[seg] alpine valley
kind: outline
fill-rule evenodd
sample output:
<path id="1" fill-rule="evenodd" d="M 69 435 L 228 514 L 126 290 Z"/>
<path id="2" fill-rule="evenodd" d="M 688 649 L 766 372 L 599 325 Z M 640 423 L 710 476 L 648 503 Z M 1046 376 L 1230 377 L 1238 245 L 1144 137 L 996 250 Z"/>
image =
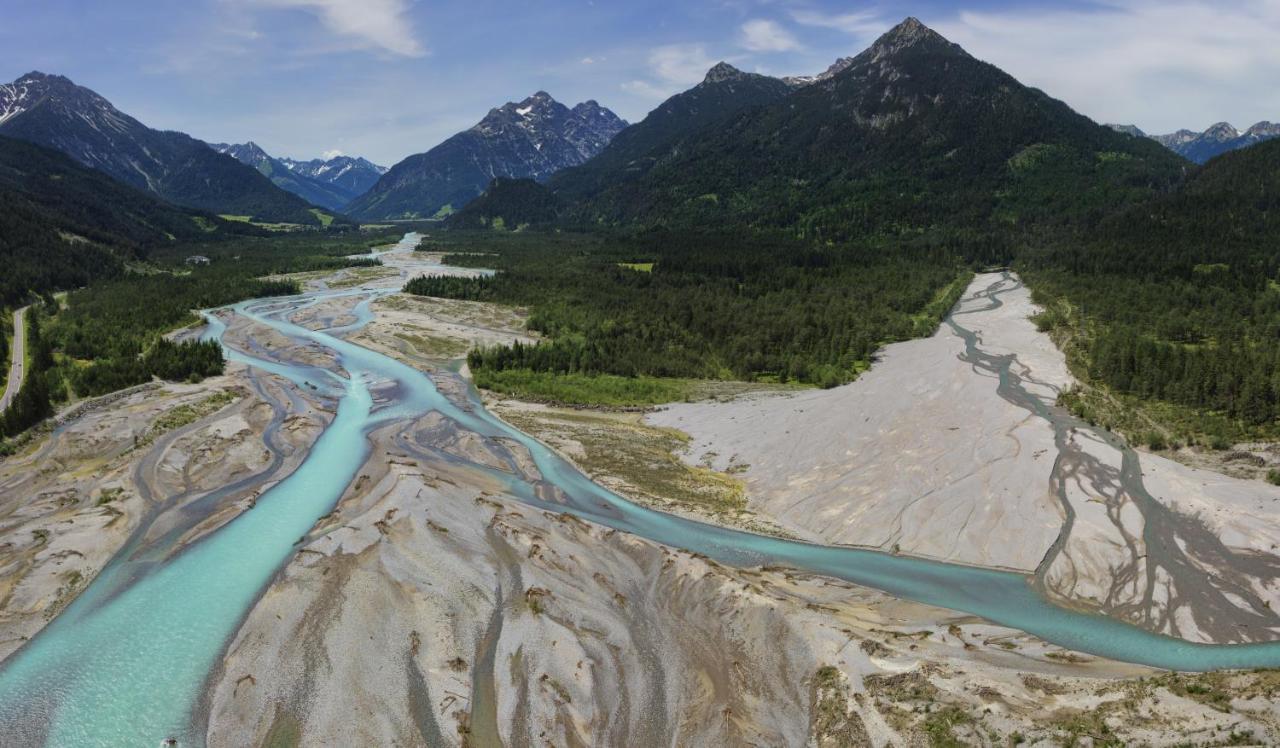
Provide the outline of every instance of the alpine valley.
<path id="1" fill-rule="evenodd" d="M 189 43 L 213 39 L 247 142 L 218 144 L 148 127 L 65 77 L 32 72 L 0 88 L 0 341 L 6 380 L 0 408 L 0 746 L 222 746 L 1199 746 L 1280 744 L 1280 134 L 1270 124 L 1150 137 L 1133 126 L 1106 126 L 972 54 L 912 16 L 891 27 L 870 10 L 817 11 L 827 5 L 696 3 L 670 11 L 689 35 L 702 18 L 735 18 L 722 63 L 633 8 L 591 5 L 563 16 L 452 14 L 449 4 L 227 3 Z M 564 89 L 606 95 L 653 96 L 633 125 L 591 99 L 570 108 L 543 92 L 490 109 L 477 124 L 389 167 L 338 153 L 297 161 L 308 128 L 358 121 L 363 131 L 332 139 L 382 157 L 389 142 L 429 145 L 401 116 L 352 110 L 350 76 L 394 102 L 436 105 L 457 77 L 486 82 L 503 63 L 520 65 L 527 89 L 582 78 Z M 878 37 L 811 75 L 766 76 L 813 36 L 877 26 Z M 309 113 L 285 139 L 249 105 L 278 71 L 282 106 Z M 567 29 L 621 15 L 632 35 L 609 46 L 603 22 L 586 58 Z M 161 67 L 119 45 L 148 86 L 191 73 L 172 52 Z M 449 42 L 500 35 L 514 34 L 455 63 Z M 426 15 L 452 18 L 422 45 L 411 22 Z M 1018 17 L 1062 19 L 1065 12 L 1029 3 Z M 323 96 L 303 84 L 324 61 Z M 556 57 L 529 54 L 549 33 Z"/>

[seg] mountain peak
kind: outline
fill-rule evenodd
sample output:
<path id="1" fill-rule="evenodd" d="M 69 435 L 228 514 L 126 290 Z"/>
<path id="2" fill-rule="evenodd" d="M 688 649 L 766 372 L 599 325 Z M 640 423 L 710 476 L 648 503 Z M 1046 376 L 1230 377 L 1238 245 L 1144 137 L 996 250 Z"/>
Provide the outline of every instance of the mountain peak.
<path id="1" fill-rule="evenodd" d="M 715 83 L 740 77 L 744 75 L 742 71 L 726 62 L 722 61 L 711 68 L 704 79 L 703 83 Z"/>
<path id="2" fill-rule="evenodd" d="M 801 76 L 788 76 L 781 79 L 789 85 L 799 87 L 827 80 L 842 72 L 853 65 L 856 61 L 856 57 L 840 57 L 824 71 L 815 75 Z"/>
<path id="3" fill-rule="evenodd" d="M 1148 137 L 1146 133 L 1136 126 L 1131 124 L 1119 124 L 1109 123 L 1104 126 L 1121 133 L 1140 138 Z"/>
<path id="4" fill-rule="evenodd" d="M 1249 137 L 1255 137 L 1270 138 L 1280 136 L 1280 124 L 1274 123 L 1267 121 L 1260 121 L 1245 131 L 1244 136 Z"/>
<path id="5" fill-rule="evenodd" d="M 15 81 L 16 82 L 49 82 L 72 83 L 69 79 L 64 76 L 55 74 L 47 74 L 37 70 L 32 70 Z"/>
<path id="6" fill-rule="evenodd" d="M 909 17 L 879 37 L 868 50 L 874 60 L 909 49 L 923 49 L 931 51 L 952 51 L 964 54 L 962 49 L 933 30 L 914 17 Z"/>
<path id="7" fill-rule="evenodd" d="M 1206 137 L 1222 140 L 1229 140 L 1237 138 L 1241 135 L 1234 126 L 1225 121 L 1216 123 L 1207 129 L 1203 134 Z"/>
<path id="8" fill-rule="evenodd" d="M 539 90 L 522 101 L 517 105 L 522 109 L 530 107 L 535 107 L 553 105 L 558 103 L 548 92 Z"/>

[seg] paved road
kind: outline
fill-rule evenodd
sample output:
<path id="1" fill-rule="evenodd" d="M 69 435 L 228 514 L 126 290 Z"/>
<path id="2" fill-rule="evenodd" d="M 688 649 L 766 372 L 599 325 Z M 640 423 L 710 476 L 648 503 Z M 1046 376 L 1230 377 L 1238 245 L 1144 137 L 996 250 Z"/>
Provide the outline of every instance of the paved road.
<path id="1" fill-rule="evenodd" d="M 21 386 L 24 374 L 25 340 L 25 326 L 23 319 L 27 306 L 15 311 L 13 318 L 14 328 L 12 343 L 12 356 L 10 369 L 6 387 L 0 402 L 0 413 L 5 410 L 16 395 Z"/>

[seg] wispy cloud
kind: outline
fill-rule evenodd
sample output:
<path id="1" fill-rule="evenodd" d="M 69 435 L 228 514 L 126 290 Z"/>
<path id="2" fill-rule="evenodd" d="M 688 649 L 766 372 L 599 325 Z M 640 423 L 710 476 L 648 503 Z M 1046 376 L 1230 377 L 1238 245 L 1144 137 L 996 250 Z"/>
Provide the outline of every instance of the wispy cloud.
<path id="1" fill-rule="evenodd" d="M 646 99 L 659 100 L 663 100 L 667 98 L 675 91 L 670 87 L 657 85 L 649 81 L 640 79 L 636 79 L 620 83 L 620 88 L 626 92 L 640 97 Z"/>
<path id="2" fill-rule="evenodd" d="M 1069 10 L 1017 10 L 960 13 L 954 20 L 936 23 L 937 29 L 975 55 L 996 64 L 1030 85 L 1036 85 L 1097 120 L 1135 123 L 1148 130 L 1198 129 L 1220 119 L 1236 119 L 1236 126 L 1248 126 L 1253 120 L 1280 116 L 1280 43 L 1280 3 L 1275 0 L 1243 0 L 1229 4 L 1199 0 L 1156 2 L 1149 0 L 1110 0 L 1104 4 Z"/>
<path id="3" fill-rule="evenodd" d="M 408 3 L 404 0 L 237 0 L 245 5 L 267 8 L 297 9 L 312 13 L 330 31 L 342 37 L 391 54 L 408 57 L 421 57 L 427 50 L 414 34 L 408 15 Z"/>
<path id="4" fill-rule="evenodd" d="M 658 47 L 651 51 L 648 59 L 651 70 L 659 78 L 669 83 L 684 84 L 696 83 L 702 79 L 708 69 L 714 65 L 714 61 L 708 57 L 705 48 L 700 44 L 678 44 Z"/>
<path id="5" fill-rule="evenodd" d="M 873 11 L 866 11 L 838 14 L 829 13 L 807 9 L 798 9 L 791 12 L 792 20 L 798 24 L 806 26 L 830 29 L 857 36 L 863 36 L 884 31 L 889 27 L 879 14 Z"/>
<path id="6" fill-rule="evenodd" d="M 755 52 L 780 52 L 798 49 L 800 45 L 794 36 L 775 21 L 760 19 L 754 19 L 746 22 L 741 26 L 741 44 L 746 49 Z"/>
<path id="7" fill-rule="evenodd" d="M 622 90 L 645 99 L 661 100 L 702 80 L 706 73 L 714 64 L 701 43 L 664 45 L 651 49 L 646 60 L 651 77 L 647 79 L 632 79 L 621 84 Z"/>

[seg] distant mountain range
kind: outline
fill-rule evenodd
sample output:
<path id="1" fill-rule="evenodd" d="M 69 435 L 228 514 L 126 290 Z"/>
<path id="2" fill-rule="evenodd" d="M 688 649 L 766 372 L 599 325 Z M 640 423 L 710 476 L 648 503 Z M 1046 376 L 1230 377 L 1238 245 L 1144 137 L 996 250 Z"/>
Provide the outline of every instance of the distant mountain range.
<path id="1" fill-rule="evenodd" d="M 330 186 L 349 196 L 348 201 L 365 193 L 388 171 L 388 167 L 375 164 L 361 157 L 340 155 L 327 159 L 314 159 L 306 161 L 299 161 L 287 158 L 278 159 L 293 172 Z"/>
<path id="2" fill-rule="evenodd" d="M 273 157 L 255 143 L 251 141 L 243 144 L 209 144 L 214 150 L 232 156 L 242 163 L 253 167 L 279 187 L 301 197 L 312 204 L 340 212 L 354 199 L 368 190 L 387 169 L 360 158 L 340 156 L 327 160 L 296 161 L 291 159 Z"/>
<path id="3" fill-rule="evenodd" d="M 1148 198 L 1182 178 L 1182 160 L 1154 142 L 1127 137 L 1089 120 L 1062 103 L 979 60 L 912 18 L 893 28 L 862 53 L 811 79 L 786 81 L 745 73 L 723 63 L 715 66 L 701 84 L 668 100 L 638 124 L 626 129 L 596 159 L 557 174 L 546 185 L 558 199 L 535 202 L 556 207 L 561 221 L 579 225 L 779 229 L 818 239 L 841 239 L 963 225 L 969 230 L 1024 229 L 1085 220 L 1116 207 Z M 496 198 L 482 204 L 490 221 L 508 210 Z M 505 196 L 531 202 L 530 189 L 503 189 Z"/>
<path id="4" fill-rule="evenodd" d="M 388 170 L 368 192 L 351 202 L 346 212 L 367 220 L 427 217 L 456 210 L 480 195 L 495 177 L 546 179 L 559 170 L 582 163 L 598 154 L 627 123 L 594 101 L 581 103 L 571 109 L 541 91 L 519 103 L 510 102 L 492 110 L 475 126 L 450 138 L 427 152 L 410 156 Z"/>
<path id="5" fill-rule="evenodd" d="M 80 163 L 99 170 L 124 183 L 146 191 L 169 202 L 221 214 L 248 216 L 261 221 L 321 225 L 321 220 L 306 201 L 277 187 L 259 172 L 183 133 L 154 130 L 117 109 L 102 96 L 61 76 L 32 72 L 9 84 L 0 85 L 0 135 L 21 139 L 61 151 Z"/>
<path id="6" fill-rule="evenodd" d="M 1280 136 L 1280 124 L 1262 121 L 1242 132 L 1227 122 L 1218 122 L 1201 133 L 1185 129 L 1163 135 L 1148 135 L 1134 125 L 1108 125 L 1113 129 L 1133 136 L 1150 138 L 1191 161 L 1202 164 L 1220 154 L 1254 145 Z"/>

